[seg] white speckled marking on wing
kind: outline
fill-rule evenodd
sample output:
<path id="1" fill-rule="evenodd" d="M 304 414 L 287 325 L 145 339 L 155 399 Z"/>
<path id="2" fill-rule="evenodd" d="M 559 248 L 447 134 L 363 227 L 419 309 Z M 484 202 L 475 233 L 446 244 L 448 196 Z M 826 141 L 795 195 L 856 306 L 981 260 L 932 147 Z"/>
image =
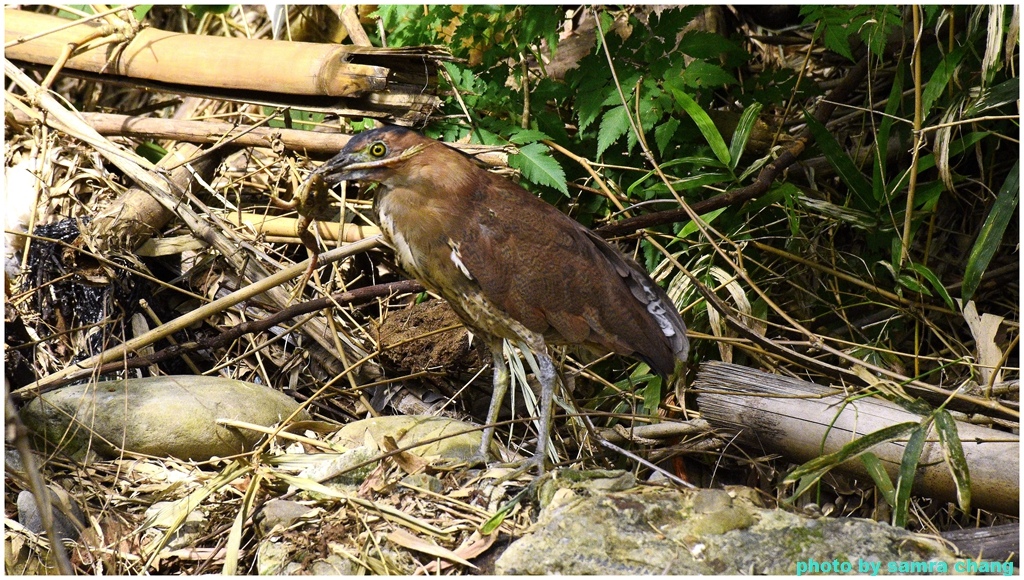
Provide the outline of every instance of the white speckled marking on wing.
<path id="1" fill-rule="evenodd" d="M 675 330 L 668 316 L 660 298 L 658 298 L 651 288 L 646 285 L 642 285 L 649 301 L 646 306 L 647 311 L 654 317 L 663 333 L 666 337 L 671 337 L 676 334 Z"/>
<path id="2" fill-rule="evenodd" d="M 452 250 L 450 257 L 452 261 L 460 271 L 464 275 L 470 280 L 474 279 L 472 275 L 461 259 L 461 255 L 459 251 L 459 244 L 450 238 L 447 243 Z"/>

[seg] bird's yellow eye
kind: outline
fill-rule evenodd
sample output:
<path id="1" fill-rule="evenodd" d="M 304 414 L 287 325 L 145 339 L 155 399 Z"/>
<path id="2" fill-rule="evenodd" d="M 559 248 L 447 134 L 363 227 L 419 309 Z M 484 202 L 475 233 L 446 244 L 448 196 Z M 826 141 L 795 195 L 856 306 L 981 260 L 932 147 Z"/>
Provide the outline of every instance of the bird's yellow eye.
<path id="1" fill-rule="evenodd" d="M 383 157 L 387 153 L 387 149 L 386 145 L 382 142 L 375 142 L 370 146 L 368 150 L 371 156 L 378 157 Z"/>

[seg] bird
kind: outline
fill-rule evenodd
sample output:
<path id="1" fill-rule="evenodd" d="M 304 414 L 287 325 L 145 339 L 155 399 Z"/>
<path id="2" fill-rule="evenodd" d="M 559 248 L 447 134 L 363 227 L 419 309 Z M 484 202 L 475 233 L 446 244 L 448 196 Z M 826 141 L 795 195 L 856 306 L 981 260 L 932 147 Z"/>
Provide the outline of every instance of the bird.
<path id="1" fill-rule="evenodd" d="M 483 169 L 458 150 L 406 128 L 388 125 L 355 134 L 338 153 L 313 171 L 307 181 L 321 180 L 331 187 L 345 180 L 377 184 L 372 209 L 387 245 L 393 249 L 398 268 L 447 301 L 469 330 L 489 347 L 493 360 L 493 391 L 481 443 L 474 460 L 485 462 L 502 402 L 511 380 L 503 352 L 503 338 L 532 351 L 537 362 L 535 372 L 541 386 L 539 435 L 534 456 L 524 462 L 524 471 L 536 467 L 539 475 L 544 473 L 553 397 L 558 374 L 547 345 L 575 345 L 600 354 L 611 352 L 641 360 L 666 379 L 676 380 L 685 368 L 689 350 L 686 327 L 674 303 L 642 267 L 593 232 L 511 180 Z"/>

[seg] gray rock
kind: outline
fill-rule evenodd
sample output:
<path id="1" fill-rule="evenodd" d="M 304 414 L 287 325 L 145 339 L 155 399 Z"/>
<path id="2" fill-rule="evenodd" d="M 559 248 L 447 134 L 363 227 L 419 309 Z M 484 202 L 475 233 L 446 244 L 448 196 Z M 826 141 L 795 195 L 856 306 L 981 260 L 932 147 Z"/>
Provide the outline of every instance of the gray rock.
<path id="1" fill-rule="evenodd" d="M 294 501 L 276 499 L 268 501 L 255 518 L 257 528 L 261 535 L 269 534 L 275 527 L 286 529 L 298 520 L 317 509 Z"/>
<path id="2" fill-rule="evenodd" d="M 310 570 L 311 575 L 322 576 L 354 575 L 356 571 L 355 565 L 349 560 L 337 555 L 333 554 L 324 559 L 313 563 Z"/>
<path id="3" fill-rule="evenodd" d="M 47 487 L 53 521 L 54 532 L 60 539 L 73 541 L 79 538 L 81 530 L 85 529 L 87 520 L 82 510 L 67 492 L 59 488 L 53 488 Z M 45 531 L 42 520 L 42 514 L 34 496 L 29 490 L 22 490 L 17 497 L 18 522 L 34 533 L 39 534 Z"/>
<path id="4" fill-rule="evenodd" d="M 872 521 L 847 518 L 810 518 L 778 509 L 765 509 L 750 501 L 751 494 L 719 490 L 680 491 L 675 489 L 639 488 L 628 491 L 605 492 L 566 487 L 551 495 L 551 503 L 545 506 L 530 533 L 513 543 L 496 561 L 495 574 L 552 574 L 575 575 L 608 574 L 641 574 L 704 575 L 795 574 L 799 565 L 840 566 L 831 573 L 871 574 L 864 566 L 881 565 L 880 573 L 887 573 L 887 562 L 916 562 L 935 571 L 952 570 L 954 555 L 936 541 Z"/>
<path id="5" fill-rule="evenodd" d="M 464 461 L 474 456 L 479 448 L 482 430 L 473 430 L 476 426 L 463 422 L 442 417 L 428 416 L 383 416 L 361 420 L 347 424 L 333 436 L 332 442 L 351 449 L 364 446 L 368 434 L 375 442 L 383 441 L 383 437 L 392 437 L 399 447 L 406 447 L 421 441 L 444 437 L 438 441 L 411 448 L 408 452 L 421 457 L 439 457 L 455 461 Z M 498 457 L 496 443 L 491 451 L 494 456 Z"/>
<path id="6" fill-rule="evenodd" d="M 176 376 L 102 382 L 67 387 L 42 395 L 20 411 L 27 426 L 50 445 L 61 447 L 75 459 L 87 459 L 93 452 L 104 458 L 117 458 L 121 448 L 128 452 L 198 461 L 250 451 L 264 437 L 261 433 L 217 425 L 216 419 L 232 419 L 269 427 L 282 421 L 298 408 L 298 404 L 282 393 L 259 385 L 218 377 Z M 295 420 L 308 420 L 308 414 L 301 410 Z"/>
<path id="7" fill-rule="evenodd" d="M 439 494 L 443 492 L 443 484 L 437 477 L 423 473 L 419 473 L 406 476 L 402 479 L 402 483 Z"/>

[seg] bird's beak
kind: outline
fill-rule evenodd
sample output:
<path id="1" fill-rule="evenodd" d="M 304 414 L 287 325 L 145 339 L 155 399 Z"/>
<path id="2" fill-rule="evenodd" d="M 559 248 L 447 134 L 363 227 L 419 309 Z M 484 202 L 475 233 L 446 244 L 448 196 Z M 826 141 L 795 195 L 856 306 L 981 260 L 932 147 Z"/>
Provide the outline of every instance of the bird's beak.
<path id="1" fill-rule="evenodd" d="M 425 144 L 417 144 L 394 156 L 380 159 L 366 160 L 366 154 L 360 151 L 354 152 L 343 151 L 326 162 L 317 169 L 313 175 L 318 176 L 331 185 L 346 181 L 360 180 L 375 181 L 374 177 L 382 175 L 380 170 L 404 161 L 418 154 L 425 148 Z"/>
<path id="2" fill-rule="evenodd" d="M 319 177 L 331 185 L 345 181 L 362 179 L 368 176 L 367 173 L 368 167 L 365 167 L 366 163 L 361 163 L 358 155 L 350 152 L 343 151 L 330 159 L 313 172 L 310 178 Z"/>

